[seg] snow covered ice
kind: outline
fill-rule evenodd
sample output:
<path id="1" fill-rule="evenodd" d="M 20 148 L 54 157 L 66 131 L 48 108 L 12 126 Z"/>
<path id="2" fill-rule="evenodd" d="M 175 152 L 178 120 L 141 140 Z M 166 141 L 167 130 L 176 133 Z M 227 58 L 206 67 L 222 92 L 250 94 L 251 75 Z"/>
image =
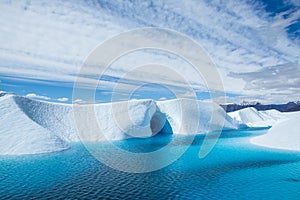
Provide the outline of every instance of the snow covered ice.
<path id="1" fill-rule="evenodd" d="M 271 148 L 282 149 L 300 151 L 300 133 L 299 135 L 300 125 L 299 123 L 300 119 L 300 112 L 282 113 L 276 110 L 257 111 L 254 107 L 251 107 L 243 109 L 234 112 L 228 113 L 230 116 L 240 122 L 245 124 L 249 127 L 271 127 L 266 134 L 259 136 L 250 139 L 251 143 L 261 146 L 269 147 Z"/>
<path id="2" fill-rule="evenodd" d="M 11 95 L 6 95 L 1 97 L 0 98 L 0 123 L 1 127 L 0 134 L 0 154 L 5 155 L 33 154 L 51 152 L 56 151 L 60 151 L 68 148 L 68 146 L 61 138 L 54 134 L 48 129 L 43 127 L 36 123 L 26 115 L 19 106 L 14 100 L 15 96 Z"/>
<path id="3" fill-rule="evenodd" d="M 276 123 L 265 135 L 259 136 L 252 139 L 251 140 L 252 143 L 258 145 L 273 148 L 291 150 L 300 151 L 300 131 L 299 133 L 300 127 L 300 112 L 295 112 L 293 113 L 284 113 L 284 118 Z"/>
<path id="4" fill-rule="evenodd" d="M 277 122 L 277 120 L 281 119 L 283 116 L 279 111 L 275 110 L 258 111 L 253 107 L 250 107 L 228 113 L 229 116 L 243 124 L 247 125 L 249 127 L 269 127 L 271 126 Z"/>
<path id="5" fill-rule="evenodd" d="M 191 109 L 191 100 L 171 100 L 167 101 L 141 100 L 132 100 L 125 102 L 108 103 L 92 105 L 76 105 L 76 120 L 74 117 L 73 106 L 68 104 L 50 103 L 38 101 L 10 94 L 3 94 L 0 98 L 1 125 L 0 136 L 1 149 L 0 154 L 30 154 L 43 153 L 63 150 L 68 148 L 68 142 L 89 141 L 114 140 L 120 140 L 135 137 L 150 137 L 160 131 L 173 134 L 185 134 L 205 133 L 218 130 L 227 129 L 237 129 L 241 124 L 230 117 L 229 117 L 221 107 L 212 103 L 197 101 L 200 110 Z M 190 123 L 195 116 L 200 116 L 199 123 L 194 130 Z M 218 121 L 213 122 L 210 127 L 211 114 L 214 109 L 217 114 Z M 91 111 L 95 111 L 96 121 L 93 120 Z M 99 134 L 99 127 L 100 129 L 103 134 Z"/>
<path id="6" fill-rule="evenodd" d="M 131 100 L 127 102 L 119 102 L 98 104 L 76 105 L 42 102 L 10 94 L 1 93 L 0 98 L 0 143 L 1 147 L 0 154 L 7 155 L 33 154 L 60 151 L 69 148 L 68 143 L 73 142 L 86 141 L 121 140 L 131 138 L 145 138 L 150 137 L 158 133 L 179 134 L 185 135 L 196 134 L 203 134 L 215 131 L 236 129 L 247 127 L 268 127 L 275 126 L 265 135 L 253 140 L 257 144 L 267 144 L 267 146 L 273 146 L 268 143 L 276 140 L 269 139 L 276 132 L 276 137 L 279 138 L 278 131 L 282 132 L 285 127 L 293 123 L 292 127 L 296 127 L 299 116 L 295 114 L 291 121 L 287 114 L 281 113 L 275 110 L 262 111 L 258 111 L 254 108 L 247 108 L 227 114 L 219 105 L 210 102 L 181 99 L 163 101 L 145 100 Z M 294 137 L 298 137 L 294 130 L 286 134 L 293 134 L 293 140 L 298 141 Z M 215 118 L 212 122 L 212 110 L 215 114 Z M 277 125 L 280 121 L 288 120 L 287 122 Z M 196 109 L 190 105 L 198 105 Z M 280 138 L 287 137 L 283 133 Z M 195 118 L 198 124 L 193 124 Z M 287 145 L 290 141 L 285 141 Z"/>

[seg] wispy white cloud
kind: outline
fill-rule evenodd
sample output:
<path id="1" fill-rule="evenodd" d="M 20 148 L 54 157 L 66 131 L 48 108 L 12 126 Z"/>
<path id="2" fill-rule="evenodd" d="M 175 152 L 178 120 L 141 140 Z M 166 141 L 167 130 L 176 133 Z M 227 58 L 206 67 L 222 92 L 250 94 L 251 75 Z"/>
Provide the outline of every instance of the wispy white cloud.
<path id="1" fill-rule="evenodd" d="M 30 93 L 25 96 L 29 98 L 41 99 L 46 100 L 50 100 L 51 98 L 46 96 L 40 95 L 38 95 L 34 93 Z"/>
<path id="2" fill-rule="evenodd" d="M 300 76 L 299 78 L 300 70 L 300 64 L 289 64 L 267 67 L 263 68 L 259 70 L 252 72 L 231 73 L 230 76 L 237 78 L 243 79 L 246 83 L 245 88 L 245 92 L 253 96 L 254 95 L 263 99 L 267 101 L 283 101 L 296 100 L 300 99 Z"/>
<path id="3" fill-rule="evenodd" d="M 285 64 L 287 65 L 282 65 L 267 67 L 261 69 L 257 71 L 252 72 L 232 73 L 230 74 L 231 76 L 244 79 L 247 84 L 246 85 L 245 89 L 250 90 L 272 90 L 278 92 L 287 91 L 294 92 L 298 93 L 300 98 L 300 75 L 299 77 L 300 71 L 300 64 Z"/>
<path id="4" fill-rule="evenodd" d="M 72 102 L 74 103 L 81 104 L 79 103 L 84 103 L 84 100 L 80 99 L 76 99 Z"/>
<path id="5" fill-rule="evenodd" d="M 296 0 L 289 0 L 296 6 L 300 6 L 300 1 Z"/>
<path id="6" fill-rule="evenodd" d="M 30 93 L 26 95 L 25 96 L 25 97 L 35 99 L 40 99 L 48 101 L 56 101 L 63 102 L 67 102 L 69 99 L 65 97 L 57 98 L 51 98 L 47 96 L 43 95 L 39 95 L 34 93 Z M 0 92 L 1 94 L 1 90 Z"/>
<path id="7" fill-rule="evenodd" d="M 167 98 L 166 97 L 162 97 L 157 100 L 162 101 L 167 100 Z"/>
<path id="8" fill-rule="evenodd" d="M 57 98 L 57 101 L 64 102 L 68 101 L 69 99 L 65 97 L 61 97 L 63 98 Z"/>
<path id="9" fill-rule="evenodd" d="M 121 1 L 89 1 L 79 0 L 75 2 L 54 0 L 50 1 L 43 0 L 41 1 L 4 1 L 0 3 L 0 74 L 34 81 L 39 80 L 70 83 L 74 82 L 81 65 L 92 50 L 99 44 L 112 36 L 132 28 L 150 26 L 174 29 L 190 37 L 199 43 L 206 51 L 217 66 L 223 81 L 226 91 L 259 97 L 263 93 L 269 94 L 268 89 L 249 87 L 248 77 L 256 78 L 253 73 L 267 73 L 271 71 L 261 69 L 292 63 L 300 63 L 300 44 L 288 37 L 287 27 L 299 20 L 300 10 L 295 9 L 286 11 L 270 17 L 264 10 L 261 4 L 244 0 L 238 1 L 196 1 L 192 0 L 184 1 L 177 0 L 137 2 Z M 184 61 L 172 56 L 148 52 L 148 53 L 137 53 L 117 61 L 106 75 L 113 77 L 119 77 L 125 74 L 136 66 L 153 62 L 174 67 L 181 74 L 188 77 L 194 88 L 205 90 L 204 82 L 200 80 L 196 73 L 191 72 L 190 68 Z M 156 76 L 160 83 L 179 88 L 182 83 L 169 77 L 151 70 L 146 73 L 135 74 L 122 83 L 122 91 L 128 89 L 128 85 L 132 85 Z M 97 69 L 92 69 L 81 81 L 87 86 L 96 82 Z M 103 81 L 105 89 L 111 89 L 115 84 L 114 79 Z M 278 85 L 276 93 L 285 90 L 293 92 L 290 88 Z M 263 81 L 253 79 L 259 86 Z M 241 73 L 251 73 L 246 75 Z"/>

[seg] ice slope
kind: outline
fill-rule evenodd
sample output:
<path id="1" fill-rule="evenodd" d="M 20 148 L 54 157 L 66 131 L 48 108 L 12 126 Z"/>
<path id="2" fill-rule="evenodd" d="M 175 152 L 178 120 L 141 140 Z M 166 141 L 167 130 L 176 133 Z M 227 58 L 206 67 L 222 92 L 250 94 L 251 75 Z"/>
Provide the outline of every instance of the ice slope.
<path id="1" fill-rule="evenodd" d="M 115 140 L 120 140 L 135 137 L 150 137 L 156 134 L 186 134 L 205 133 L 218 130 L 227 129 L 235 129 L 240 128 L 241 124 L 227 115 L 225 111 L 219 106 L 210 102 L 194 101 L 183 99 L 166 101 L 140 100 L 131 100 L 127 102 L 120 102 L 90 105 L 72 105 L 53 103 L 47 103 L 9 94 L 1 94 L 0 101 L 1 110 L 0 111 L 1 116 L 0 120 L 1 149 L 0 154 L 29 154 L 42 153 L 61 150 L 67 148 L 67 142 L 90 141 Z M 212 110 L 217 115 L 212 122 Z M 197 104 L 197 108 L 191 106 Z M 198 116 L 200 120 L 196 120 Z"/>
<path id="2" fill-rule="evenodd" d="M 20 108 L 14 101 L 15 96 L 8 94 L 1 97 L 0 98 L 0 155 L 11 155 L 30 154 L 45 153 L 49 152 L 60 151 L 68 148 L 68 145 L 64 142 L 56 135 L 51 132 L 47 129 L 37 124 L 28 117 Z"/>
<path id="3" fill-rule="evenodd" d="M 238 129 L 241 125 L 239 122 L 233 119 L 229 116 L 226 113 L 219 105 L 209 102 L 201 101 L 197 101 L 198 108 L 196 109 L 191 108 L 191 100 L 182 99 L 180 100 L 158 101 L 158 106 L 161 112 L 166 114 L 168 121 L 172 127 L 173 133 L 182 134 L 194 134 L 191 129 L 194 127 L 189 127 L 190 122 L 194 120 L 197 117 L 199 117 L 196 133 L 205 133 L 225 129 Z M 216 114 L 216 118 L 212 122 L 212 114 L 213 110 Z M 183 126 L 182 130 L 179 126 Z M 185 116 L 182 119 L 181 116 Z"/>
<path id="4" fill-rule="evenodd" d="M 55 135 L 59 136 L 63 140 L 67 142 L 80 141 L 76 133 L 76 128 L 73 117 L 72 106 L 67 104 L 51 103 L 33 100 L 28 98 L 14 95 L 13 98 L 14 102 L 16 103 L 23 113 L 27 115 L 30 119 Z"/>
<path id="5" fill-rule="evenodd" d="M 272 148 L 284 149 L 291 150 L 300 151 L 300 112 L 296 112 L 294 113 L 286 113 L 285 116 L 286 116 L 285 120 L 283 120 L 274 125 L 265 135 L 259 136 L 252 139 L 251 140 L 252 143 L 257 145 L 264 146 Z"/>
<path id="6" fill-rule="evenodd" d="M 284 115 L 278 111 L 274 110 L 261 111 L 257 111 L 256 109 L 252 107 L 248 107 L 240 110 L 228 113 L 229 116 L 238 121 L 242 124 L 246 124 L 249 127 L 269 127 L 276 123 L 279 120 L 285 117 L 284 116 Z"/>

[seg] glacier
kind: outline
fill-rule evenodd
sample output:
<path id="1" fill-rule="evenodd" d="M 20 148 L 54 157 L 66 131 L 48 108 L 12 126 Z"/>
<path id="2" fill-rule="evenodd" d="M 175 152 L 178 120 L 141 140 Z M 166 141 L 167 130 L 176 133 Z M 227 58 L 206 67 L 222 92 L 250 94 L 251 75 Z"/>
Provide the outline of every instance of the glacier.
<path id="1" fill-rule="evenodd" d="M 229 116 L 239 122 L 246 125 L 248 127 L 270 127 L 274 125 L 277 121 L 285 117 L 284 116 L 281 112 L 280 112 L 276 110 L 272 110 L 260 111 L 253 107 L 249 107 L 243 109 L 228 113 Z"/>
<path id="2" fill-rule="evenodd" d="M 250 127 L 270 127 L 270 129 L 264 134 L 250 139 L 250 142 L 253 144 L 270 148 L 281 149 L 287 150 L 300 151 L 300 143 L 299 145 L 300 138 L 299 129 L 300 131 L 300 126 L 299 122 L 300 118 L 300 112 L 289 112 L 285 113 L 274 110 L 257 111 L 254 107 L 249 107 L 247 108 L 228 113 L 232 118 Z"/>
<path id="3" fill-rule="evenodd" d="M 119 140 L 137 137 L 143 138 L 150 137 L 158 133 L 167 134 L 181 134 L 185 135 L 189 134 L 204 133 L 226 129 L 238 129 L 241 125 L 241 123 L 233 119 L 218 105 L 210 102 L 196 101 L 199 109 L 194 109 L 191 105 L 193 100 L 181 99 L 162 101 L 146 100 L 131 100 L 127 102 L 119 102 L 90 105 L 74 105 L 59 103 L 54 103 L 39 101 L 12 94 L 1 93 L 0 98 L 0 135 L 1 155 L 15 155 L 44 153 L 64 150 L 69 148 L 69 142 L 115 140 Z M 191 123 L 196 117 L 200 117 L 196 126 L 192 126 Z M 216 114 L 216 120 L 211 123 L 213 110 Z M 94 113 L 95 118 L 91 117 Z"/>
<path id="4" fill-rule="evenodd" d="M 299 122 L 300 120 L 300 112 L 292 112 L 290 113 L 284 113 L 282 119 L 272 126 L 270 130 L 266 134 L 250 139 L 251 143 L 261 146 L 272 148 L 290 150 L 296 151 L 300 151 L 300 132 L 299 134 L 300 126 Z"/>
<path id="5" fill-rule="evenodd" d="M 11 155 L 30 154 L 46 153 L 48 152 L 59 151 L 69 148 L 68 144 L 64 142 L 61 138 L 54 134 L 49 130 L 32 121 L 20 108 L 17 103 L 14 102 L 14 95 L 7 95 L 0 97 L 0 124 L 1 128 L 0 133 L 0 155 Z"/>
<path id="6" fill-rule="evenodd" d="M 35 100 L 11 94 L 0 92 L 0 155 L 14 155 L 46 153 L 64 150 L 70 148 L 69 143 L 74 142 L 86 141 L 91 142 L 121 140 L 131 138 L 144 138 L 151 137 L 157 134 L 179 134 L 183 135 L 202 134 L 216 131 L 227 130 L 235 130 L 250 127 L 272 127 L 266 135 L 253 139 L 253 143 L 261 145 L 280 147 L 295 142 L 298 136 L 294 131 L 284 134 L 277 134 L 283 131 L 284 127 L 296 127 L 299 116 L 294 114 L 287 114 L 274 110 L 258 111 L 254 108 L 247 108 L 233 112 L 226 113 L 223 108 L 213 102 L 205 101 L 199 101 L 184 99 L 179 99 L 160 101 L 156 101 L 148 99 L 140 100 L 132 100 L 121 102 L 94 104 L 73 104 L 53 103 Z M 276 144 L 276 138 L 286 138 L 281 140 L 286 142 L 279 145 Z M 215 115 L 213 119 L 212 112 Z M 193 107 L 197 104 L 197 108 Z"/>

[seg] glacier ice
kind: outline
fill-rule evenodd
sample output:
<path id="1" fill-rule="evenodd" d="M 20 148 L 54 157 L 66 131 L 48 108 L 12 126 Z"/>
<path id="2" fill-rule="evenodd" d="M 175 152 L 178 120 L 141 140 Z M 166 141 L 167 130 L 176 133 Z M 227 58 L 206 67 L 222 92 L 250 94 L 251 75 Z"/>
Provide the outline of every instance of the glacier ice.
<path id="1" fill-rule="evenodd" d="M 219 106 L 210 102 L 196 101 L 198 109 L 193 108 L 191 100 L 181 99 L 164 101 L 144 100 L 131 100 L 127 102 L 121 102 L 97 104 L 93 105 L 71 105 L 38 101 L 15 95 L 2 93 L 0 100 L 0 127 L 0 143 L 1 147 L 0 154 L 28 154 L 43 153 L 67 149 L 69 142 L 87 141 L 120 140 L 135 137 L 150 137 L 159 132 L 174 134 L 186 134 L 205 133 L 218 130 L 227 129 L 235 129 L 239 128 L 241 124 L 227 115 L 225 111 Z M 216 120 L 212 121 L 212 110 L 216 115 Z M 198 124 L 190 123 L 194 121 L 199 122 Z M 197 116 L 201 120 L 194 120 Z M 91 115 L 94 114 L 95 118 Z"/>
<path id="2" fill-rule="evenodd" d="M 252 143 L 257 145 L 264 146 L 272 148 L 283 149 L 291 150 L 300 151 L 300 133 L 299 135 L 300 126 L 299 122 L 300 118 L 300 112 L 293 112 L 291 113 L 284 113 L 284 118 L 283 118 L 275 124 L 272 127 L 266 134 L 256 137 L 252 139 L 251 140 Z"/>
<path id="3" fill-rule="evenodd" d="M 50 152 L 63 150 L 68 148 L 68 144 L 64 142 L 61 138 L 53 133 L 49 130 L 41 126 L 30 119 L 20 108 L 18 104 L 14 103 L 14 95 L 5 95 L 0 98 L 0 123 L 1 127 L 0 134 L 0 155 L 10 155 L 29 154 L 33 154 Z"/>
<path id="4" fill-rule="evenodd" d="M 284 117 L 280 111 L 274 110 L 258 111 L 253 107 L 250 107 L 228 113 L 229 116 L 234 119 L 238 121 L 242 124 L 244 124 L 248 126 L 249 127 L 269 127 L 276 123 L 278 120 L 284 118 Z"/>

